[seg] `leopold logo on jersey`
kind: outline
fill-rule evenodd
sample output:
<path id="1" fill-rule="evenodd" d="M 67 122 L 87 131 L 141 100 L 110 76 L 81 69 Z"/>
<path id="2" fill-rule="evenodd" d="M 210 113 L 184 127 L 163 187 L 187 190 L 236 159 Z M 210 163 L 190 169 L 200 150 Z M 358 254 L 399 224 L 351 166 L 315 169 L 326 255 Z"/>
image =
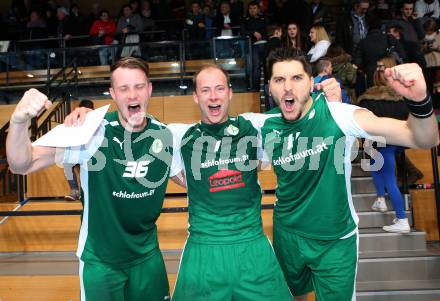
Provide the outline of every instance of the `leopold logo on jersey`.
<path id="1" fill-rule="evenodd" d="M 241 187 L 245 187 L 242 176 L 242 172 L 234 170 L 228 170 L 224 169 L 217 172 L 209 177 L 210 187 L 210 192 L 215 192 L 219 191 L 235 189 Z"/>

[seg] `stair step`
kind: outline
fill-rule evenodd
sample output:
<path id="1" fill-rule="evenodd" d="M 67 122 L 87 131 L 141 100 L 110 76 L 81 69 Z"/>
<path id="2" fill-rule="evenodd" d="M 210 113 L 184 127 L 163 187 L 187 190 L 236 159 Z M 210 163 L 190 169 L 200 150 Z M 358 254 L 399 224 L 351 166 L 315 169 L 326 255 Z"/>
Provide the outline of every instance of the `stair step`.
<path id="1" fill-rule="evenodd" d="M 412 231 L 411 233 L 403 235 L 396 233 L 389 233 L 384 231 L 380 228 L 368 228 L 366 229 L 360 229 L 360 233 L 359 246 L 360 254 L 364 253 L 373 252 L 405 251 L 426 250 L 426 236 L 425 232 L 417 231 Z"/>
<path id="2" fill-rule="evenodd" d="M 371 177 L 355 177 L 351 179 L 351 183 L 352 193 L 353 195 L 356 194 L 375 193 L 376 191 L 373 181 Z"/>
<path id="3" fill-rule="evenodd" d="M 382 281 L 370 281 L 366 282 L 358 281 L 356 287 L 357 293 L 376 292 L 391 292 L 401 290 L 411 291 L 412 290 L 440 290 L 440 279 L 429 279 L 427 280 L 404 280 Z"/>
<path id="4" fill-rule="evenodd" d="M 392 278 L 394 281 L 403 280 L 425 280 L 440 279 L 440 256 L 430 255 L 425 256 L 399 257 L 362 258 L 359 260 L 359 264 L 357 278 L 358 282 L 373 281 L 388 281 Z"/>
<path id="5" fill-rule="evenodd" d="M 359 223 L 358 228 L 380 228 L 384 226 L 384 225 L 388 225 L 392 224 L 393 220 L 395 217 L 395 212 L 391 211 L 383 212 L 368 211 L 366 212 L 358 212 L 359 219 Z M 413 224 L 412 219 L 410 211 L 406 211 L 406 216 L 411 227 Z"/>
<path id="6" fill-rule="evenodd" d="M 372 211 L 371 207 L 372 207 L 373 204 L 377 197 L 376 193 L 361 193 L 363 194 L 358 194 L 352 195 L 353 203 L 356 210 L 356 212 Z M 392 205 L 390 200 L 386 196 L 386 203 L 389 210 L 392 210 Z"/>
<path id="7" fill-rule="evenodd" d="M 360 163 L 352 163 L 352 177 L 370 177 L 371 175 L 370 171 L 364 171 L 362 168 Z"/>
<path id="8" fill-rule="evenodd" d="M 431 301 L 440 300 L 440 290 L 399 290 L 397 291 L 386 291 L 364 292 L 357 292 L 356 296 L 358 301 Z"/>

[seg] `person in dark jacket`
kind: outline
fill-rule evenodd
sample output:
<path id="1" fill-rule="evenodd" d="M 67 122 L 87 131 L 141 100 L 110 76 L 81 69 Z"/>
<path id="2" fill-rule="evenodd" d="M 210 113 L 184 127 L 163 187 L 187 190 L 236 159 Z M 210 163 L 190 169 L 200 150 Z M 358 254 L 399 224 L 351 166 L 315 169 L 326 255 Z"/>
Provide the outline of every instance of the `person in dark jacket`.
<path id="1" fill-rule="evenodd" d="M 425 69 L 427 64 L 424 55 L 422 51 L 421 46 L 418 42 L 407 40 L 403 37 L 403 29 L 400 25 L 391 23 L 391 24 L 387 26 L 387 34 L 393 36 L 402 46 L 405 52 L 406 56 L 406 62 L 410 63 L 413 62 L 418 64 L 423 69 Z"/>
<path id="2" fill-rule="evenodd" d="M 248 16 L 244 20 L 241 26 L 241 35 L 250 37 L 252 45 L 252 80 L 253 84 L 251 88 L 252 90 L 257 91 L 259 88 L 260 68 L 264 58 L 264 53 L 266 40 L 267 36 L 266 33 L 266 29 L 267 23 L 265 17 L 259 15 L 260 11 L 259 7 L 259 3 L 256 1 L 250 1 L 248 7 Z"/>
<path id="3" fill-rule="evenodd" d="M 369 6 L 369 0 L 358 0 L 354 3 L 353 10 L 346 15 L 338 19 L 336 27 L 336 42 L 341 45 L 348 54 L 352 55 L 360 40 L 366 37 L 368 31 L 368 27 L 366 21 L 366 14 L 368 10 Z"/>
<path id="4" fill-rule="evenodd" d="M 417 18 L 417 14 L 414 11 L 414 2 L 411 0 L 404 0 L 402 4 L 401 11 L 401 15 L 397 16 L 393 19 L 393 23 L 400 25 L 402 28 L 402 32 L 401 36 L 408 41 L 417 42 L 423 39 L 424 33 L 423 25 L 420 18 Z"/>
<path id="5" fill-rule="evenodd" d="M 238 19 L 236 15 L 232 14 L 231 10 L 231 6 L 229 1 L 222 1 L 220 4 L 220 11 L 217 15 L 215 19 L 215 26 L 217 29 L 217 36 L 231 36 L 236 35 L 237 31 L 234 27 L 240 26 L 240 19 Z"/>
<path id="6" fill-rule="evenodd" d="M 367 19 L 367 22 L 369 30 L 366 38 L 360 41 L 353 55 L 353 62 L 357 67 L 361 69 L 366 73 L 367 81 L 367 87 L 371 87 L 373 84 L 373 75 L 376 69 L 376 62 L 382 57 L 387 54 L 389 49 L 392 47 L 404 61 L 406 59 L 406 55 L 402 47 L 394 37 L 384 34 L 381 30 L 381 20 L 376 15 L 370 14 Z"/>
<path id="7" fill-rule="evenodd" d="M 269 56 L 270 52 L 278 48 L 282 48 L 283 44 L 281 38 L 283 34 L 283 30 L 281 25 L 269 25 L 267 27 L 268 41 L 265 47 L 264 62 L 266 62 L 266 58 Z M 268 111 L 276 106 L 276 104 L 271 97 L 268 92 L 268 87 L 269 75 L 266 69 L 265 63 L 263 66 L 265 70 L 264 75 L 264 85 L 265 99 L 266 111 Z"/>
<path id="8" fill-rule="evenodd" d="M 384 212 L 388 210 L 385 200 L 385 190 L 386 190 L 396 213 L 396 218 L 392 225 L 383 227 L 384 231 L 399 233 L 410 233 L 410 228 L 404 207 L 404 201 L 401 193 L 398 188 L 395 173 L 395 156 L 397 152 L 402 152 L 403 148 L 393 145 L 377 145 L 377 152 L 372 153 L 372 159 L 380 165 L 380 154 L 383 160 L 383 165 L 375 167 L 373 163 L 371 174 L 376 188 L 377 198 L 371 208 L 375 211 Z M 368 109 L 376 115 L 380 117 L 388 117 L 406 120 L 409 113 L 406 105 L 401 96 L 396 93 L 392 88 L 387 85 L 387 81 L 383 74 L 386 68 L 390 68 L 396 65 L 395 59 L 391 56 L 381 58 L 377 62 L 377 68 L 374 74 L 374 86 L 368 89 L 364 94 L 359 97 L 359 102 L 360 106 Z"/>

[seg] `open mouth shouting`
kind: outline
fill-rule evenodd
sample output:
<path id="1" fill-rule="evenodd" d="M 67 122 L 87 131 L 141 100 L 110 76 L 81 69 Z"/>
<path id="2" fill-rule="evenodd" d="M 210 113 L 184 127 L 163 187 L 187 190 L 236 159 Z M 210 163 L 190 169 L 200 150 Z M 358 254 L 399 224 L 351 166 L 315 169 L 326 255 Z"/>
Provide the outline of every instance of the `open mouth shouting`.
<path id="1" fill-rule="evenodd" d="M 293 96 L 285 96 L 284 99 L 284 104 L 286 111 L 290 112 L 294 110 L 295 106 L 295 98 L 294 100 Z"/>
<path id="2" fill-rule="evenodd" d="M 129 105 L 128 106 L 128 111 L 130 115 L 133 115 L 139 113 L 141 111 L 141 107 L 140 104 L 131 104 Z"/>
<path id="3" fill-rule="evenodd" d="M 207 106 L 209 107 L 208 108 L 211 115 L 216 116 L 220 115 L 221 111 L 221 105 L 219 104 L 211 104 Z"/>

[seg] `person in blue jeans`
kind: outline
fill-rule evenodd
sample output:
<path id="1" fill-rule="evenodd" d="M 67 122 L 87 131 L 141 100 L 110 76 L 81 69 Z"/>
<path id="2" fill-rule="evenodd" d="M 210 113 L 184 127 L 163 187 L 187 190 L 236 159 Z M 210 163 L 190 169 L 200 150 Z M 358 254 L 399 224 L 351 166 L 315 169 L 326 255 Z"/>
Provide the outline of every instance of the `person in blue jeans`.
<path id="1" fill-rule="evenodd" d="M 410 233 L 410 228 L 404 207 L 404 199 L 398 187 L 395 171 L 396 166 L 395 161 L 396 153 L 403 152 L 403 147 L 392 145 L 378 145 L 372 155 L 372 161 L 373 165 L 382 155 L 383 160 L 383 164 L 379 170 L 373 169 L 371 172 L 376 190 L 377 198 L 371 209 L 375 211 L 384 212 L 388 210 L 385 200 L 385 192 L 387 192 L 396 213 L 396 217 L 392 225 L 383 226 L 384 231 L 398 233 Z M 406 105 L 402 97 L 394 92 L 387 84 L 383 73 L 385 69 L 396 65 L 395 59 L 389 55 L 380 59 L 377 63 L 376 70 L 374 74 L 374 85 L 370 88 L 362 95 L 358 99 L 360 106 L 368 109 L 378 116 L 395 118 L 403 120 L 407 119 L 409 113 Z"/>
<path id="2" fill-rule="evenodd" d="M 373 205 L 372 209 L 376 211 L 384 212 L 388 210 L 385 200 L 385 190 L 388 194 L 389 198 L 396 213 L 396 220 L 394 225 L 388 226 L 384 226 L 383 229 L 388 232 L 409 233 L 410 229 L 404 206 L 404 199 L 398 187 L 395 172 L 395 157 L 396 153 L 404 151 L 402 147 L 393 145 L 388 145 L 384 147 L 377 147 L 377 151 L 383 156 L 383 165 L 381 169 L 376 171 L 371 171 L 371 173 L 376 190 L 377 195 L 377 199 Z M 398 226 L 393 226 L 398 224 Z"/>

